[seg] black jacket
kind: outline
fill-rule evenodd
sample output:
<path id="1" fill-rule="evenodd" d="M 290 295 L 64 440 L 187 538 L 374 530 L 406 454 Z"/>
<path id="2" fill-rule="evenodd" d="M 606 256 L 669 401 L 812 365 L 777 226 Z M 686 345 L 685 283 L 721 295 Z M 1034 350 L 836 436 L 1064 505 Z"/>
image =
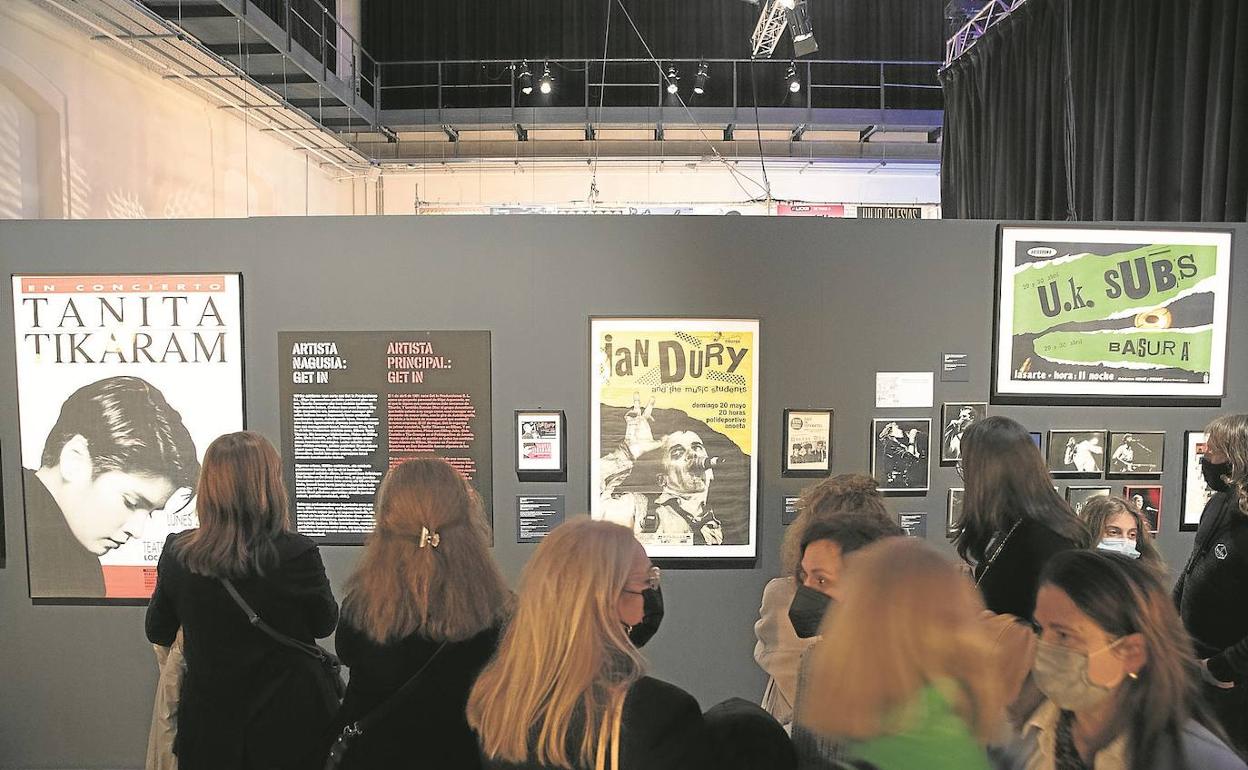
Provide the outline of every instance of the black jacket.
<path id="1" fill-rule="evenodd" d="M 175 748 L 182 770 L 293 769 L 321 770 L 324 762 L 322 751 L 335 704 L 326 701 L 319 663 L 307 655 L 279 644 L 252 626 L 218 580 L 188 572 L 173 549 L 179 535 L 169 536 L 159 561 L 157 584 L 146 615 L 146 635 L 152 643 L 169 646 L 180 627 L 184 629 L 184 651 L 187 667 L 180 698 Z M 337 622 L 337 607 L 316 544 L 305 536 L 286 532 L 276 541 L 281 563 L 263 576 L 234 580 L 237 589 L 264 621 L 281 632 L 308 643 L 331 634 Z"/>
<path id="2" fill-rule="evenodd" d="M 416 688 L 380 722 L 353 740 L 345 756 L 343 768 L 385 770 L 404 767 L 436 767 L 443 770 L 478 770 L 480 761 L 476 737 L 466 722 L 467 697 L 475 680 L 496 649 L 501 629 L 492 627 L 464 641 L 447 644 L 421 676 Z M 440 645 L 417 634 L 385 644 L 377 643 L 344 619 L 336 634 L 336 652 L 350 669 L 350 681 L 335 727 L 336 731 L 366 716 L 410 680 Z"/>
<path id="3" fill-rule="evenodd" d="M 1078 548 L 1079 544 L 1030 519 L 1024 519 L 1004 543 L 999 554 L 989 567 L 989 560 L 998 544 L 991 545 L 983 562 L 975 568 L 975 574 L 987 608 L 996 614 L 1011 614 L 1028 621 L 1032 620 L 1041 571 L 1050 558 L 1060 552 Z"/>
<path id="4" fill-rule="evenodd" d="M 697 701 L 690 694 L 675 686 L 647 676 L 634 683 L 627 696 L 623 708 L 620 744 L 620 770 L 709 770 L 712 766 L 709 734 Z M 488 770 L 554 770 L 549 766 L 529 762 L 515 764 L 487 759 L 482 764 Z M 580 744 L 580 730 L 569 731 L 569 749 Z M 592 770 L 592 763 L 588 768 L 574 763 L 574 770 Z"/>
<path id="5" fill-rule="evenodd" d="M 103 572 L 99 557 L 87 550 L 73 534 L 60 507 L 34 471 L 24 468 L 23 478 L 27 533 L 27 548 L 31 598 L 97 598 L 106 596 Z"/>
<path id="6" fill-rule="evenodd" d="M 1248 516 L 1239 510 L 1236 491 L 1215 493 L 1204 509 L 1195 539 L 1192 554 L 1175 587 L 1175 600 L 1185 626 L 1193 638 L 1199 657 L 1209 659 L 1209 672 L 1222 681 L 1248 682 L 1248 616 L 1243 603 L 1248 595 Z"/>

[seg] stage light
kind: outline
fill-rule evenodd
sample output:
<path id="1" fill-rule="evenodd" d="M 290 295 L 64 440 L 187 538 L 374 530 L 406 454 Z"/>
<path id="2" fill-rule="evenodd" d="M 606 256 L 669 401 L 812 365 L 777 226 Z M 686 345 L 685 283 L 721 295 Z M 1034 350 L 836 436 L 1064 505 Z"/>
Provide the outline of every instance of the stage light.
<path id="1" fill-rule="evenodd" d="M 801 57 L 818 51 L 818 46 L 813 36 L 813 28 L 808 4 L 808 0 L 795 0 L 794 4 L 787 13 L 788 27 L 792 38 L 795 57 Z"/>
<path id="2" fill-rule="evenodd" d="M 704 94 L 707 83 L 709 79 L 709 70 L 708 65 L 704 60 L 699 64 L 693 88 L 693 93 L 699 95 Z"/>
<path id="3" fill-rule="evenodd" d="M 797 4 L 797 0 L 775 0 L 775 4 L 780 7 L 786 10 L 793 10 Z"/>
<path id="4" fill-rule="evenodd" d="M 788 86 L 788 90 L 792 93 L 798 93 L 801 89 L 801 81 L 797 74 L 795 67 L 795 63 L 791 62 L 786 75 Z"/>
<path id="5" fill-rule="evenodd" d="M 532 77 L 527 60 L 520 65 L 518 78 L 521 92 L 526 95 L 530 95 L 533 91 Z"/>
<path id="6" fill-rule="evenodd" d="M 553 76 L 551 75 L 549 61 L 544 66 L 544 71 L 539 83 L 539 89 L 541 93 L 547 95 L 552 93 L 554 80 Z"/>
<path id="7" fill-rule="evenodd" d="M 669 66 L 667 74 L 667 85 L 666 87 L 667 93 L 674 95 L 678 92 L 679 88 L 678 86 L 679 76 L 674 65 Z"/>

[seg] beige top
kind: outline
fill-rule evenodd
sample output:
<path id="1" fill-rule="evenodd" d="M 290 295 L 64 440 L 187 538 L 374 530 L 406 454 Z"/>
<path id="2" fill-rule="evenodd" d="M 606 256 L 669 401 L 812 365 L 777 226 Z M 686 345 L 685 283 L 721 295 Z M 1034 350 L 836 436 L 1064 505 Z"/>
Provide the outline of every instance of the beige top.
<path id="1" fill-rule="evenodd" d="M 754 655 L 756 662 L 770 676 L 760 705 L 786 727 L 792 720 L 797 691 L 798 675 L 803 654 L 818 638 L 803 639 L 798 637 L 787 614 L 796 592 L 796 587 L 793 577 L 771 579 L 765 586 L 758 619 L 754 627 L 757 639 Z"/>
<path id="2" fill-rule="evenodd" d="M 1023 729 L 1023 737 L 1029 741 L 1034 741 L 1035 751 L 1026 763 L 1027 770 L 1051 770 L 1055 769 L 1056 753 L 1056 730 L 1060 711 L 1056 705 L 1046 700 L 1028 720 Z M 1121 735 L 1107 746 L 1096 753 L 1091 766 L 1092 770 L 1127 770 L 1128 766 L 1126 759 L 1127 749 L 1125 736 Z"/>

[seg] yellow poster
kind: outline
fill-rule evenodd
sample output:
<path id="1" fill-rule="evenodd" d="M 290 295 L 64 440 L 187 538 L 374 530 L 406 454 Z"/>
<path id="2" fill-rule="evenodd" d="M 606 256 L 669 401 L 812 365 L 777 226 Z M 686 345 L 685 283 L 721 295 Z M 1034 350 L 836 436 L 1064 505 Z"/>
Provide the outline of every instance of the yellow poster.
<path id="1" fill-rule="evenodd" d="M 591 446 L 591 516 L 630 526 L 651 557 L 749 558 L 756 555 L 757 491 L 757 400 L 759 324 L 757 320 L 715 319 L 595 318 L 591 320 Z"/>

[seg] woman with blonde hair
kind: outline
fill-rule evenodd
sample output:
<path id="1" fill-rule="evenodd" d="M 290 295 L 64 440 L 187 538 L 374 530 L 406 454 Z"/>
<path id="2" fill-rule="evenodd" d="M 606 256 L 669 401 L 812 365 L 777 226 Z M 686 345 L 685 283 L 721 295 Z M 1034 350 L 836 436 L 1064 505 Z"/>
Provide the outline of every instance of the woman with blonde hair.
<path id="1" fill-rule="evenodd" d="M 914 538 L 887 538 L 857 552 L 847 564 L 837 608 L 824 619 L 821 641 L 811 649 L 808 676 L 798 704 L 802 726 L 840 745 L 846 758 L 867 762 L 881 770 L 986 770 L 989 766 L 985 747 L 999 737 L 1004 724 L 1003 692 L 991 642 L 979 618 L 984 609 L 980 595 L 954 564 L 930 546 Z"/>
<path id="2" fill-rule="evenodd" d="M 1117 496 L 1103 496 L 1093 498 L 1086 503 L 1078 514 L 1085 523 L 1093 539 L 1093 547 L 1099 550 L 1118 552 L 1130 558 L 1137 558 L 1144 564 L 1164 575 L 1165 565 L 1141 512 L 1131 502 Z"/>
<path id="3" fill-rule="evenodd" d="M 495 657 L 480 674 L 468 700 L 468 722 L 478 734 L 485 768 L 563 768 L 567 770 L 693 770 L 704 767 L 709 748 L 706 729 L 697 701 L 682 689 L 646 676 L 644 658 L 628 638 L 628 627 L 641 622 L 644 610 L 643 594 L 650 585 L 650 561 L 630 530 L 609 522 L 578 519 L 558 527 L 542 541 L 522 574 L 516 613 L 506 630 Z"/>
<path id="4" fill-rule="evenodd" d="M 481 767 L 475 739 L 466 719 L 467 695 L 476 676 L 496 649 L 501 627 L 514 601 L 489 550 L 488 530 L 479 499 L 464 477 L 443 459 L 429 458 L 406 461 L 390 470 L 379 487 L 375 508 L 375 527 L 356 570 L 349 579 L 335 648 L 352 675 L 337 721 L 342 768 L 386 768 L 410 765 L 414 757 L 436 757 L 438 768 L 470 770 Z"/>
<path id="5" fill-rule="evenodd" d="M 1174 597 L 1185 627 L 1192 636 L 1203 674 L 1205 694 L 1239 752 L 1248 754 L 1248 615 L 1243 606 L 1244 585 L 1248 585 L 1248 413 L 1218 417 L 1206 427 L 1207 440 L 1201 474 L 1214 493 L 1203 511 L 1189 559 L 1175 587 Z"/>
<path id="6" fill-rule="evenodd" d="M 848 473 L 830 477 L 804 489 L 797 503 L 798 516 L 786 530 L 781 549 L 781 577 L 770 580 L 765 586 L 755 630 L 757 641 L 754 651 L 755 662 L 769 675 L 761 705 L 786 727 L 792 720 L 801 656 L 813 642 L 814 638 L 799 638 L 791 622 L 789 614 L 800 585 L 794 576 L 799 570 L 803 552 L 802 544 L 808 530 L 845 513 L 871 514 L 892 523 L 875 479 L 866 474 Z"/>
<path id="7" fill-rule="evenodd" d="M 304 646 L 333 632 L 339 612 L 316 543 L 292 530 L 280 458 L 273 445 L 257 432 L 237 432 L 218 437 L 206 450 L 195 496 L 199 528 L 170 536 L 159 559 L 156 585 L 146 616 L 146 635 L 153 644 L 169 647 L 182 629 L 186 667 L 178 710 L 174 748 L 181 770 L 289 769 L 318 770 L 324 765 L 319 748 L 338 702 L 321 663 L 303 652 L 282 644 L 255 625 L 230 592 L 234 590 L 271 629 Z"/>

